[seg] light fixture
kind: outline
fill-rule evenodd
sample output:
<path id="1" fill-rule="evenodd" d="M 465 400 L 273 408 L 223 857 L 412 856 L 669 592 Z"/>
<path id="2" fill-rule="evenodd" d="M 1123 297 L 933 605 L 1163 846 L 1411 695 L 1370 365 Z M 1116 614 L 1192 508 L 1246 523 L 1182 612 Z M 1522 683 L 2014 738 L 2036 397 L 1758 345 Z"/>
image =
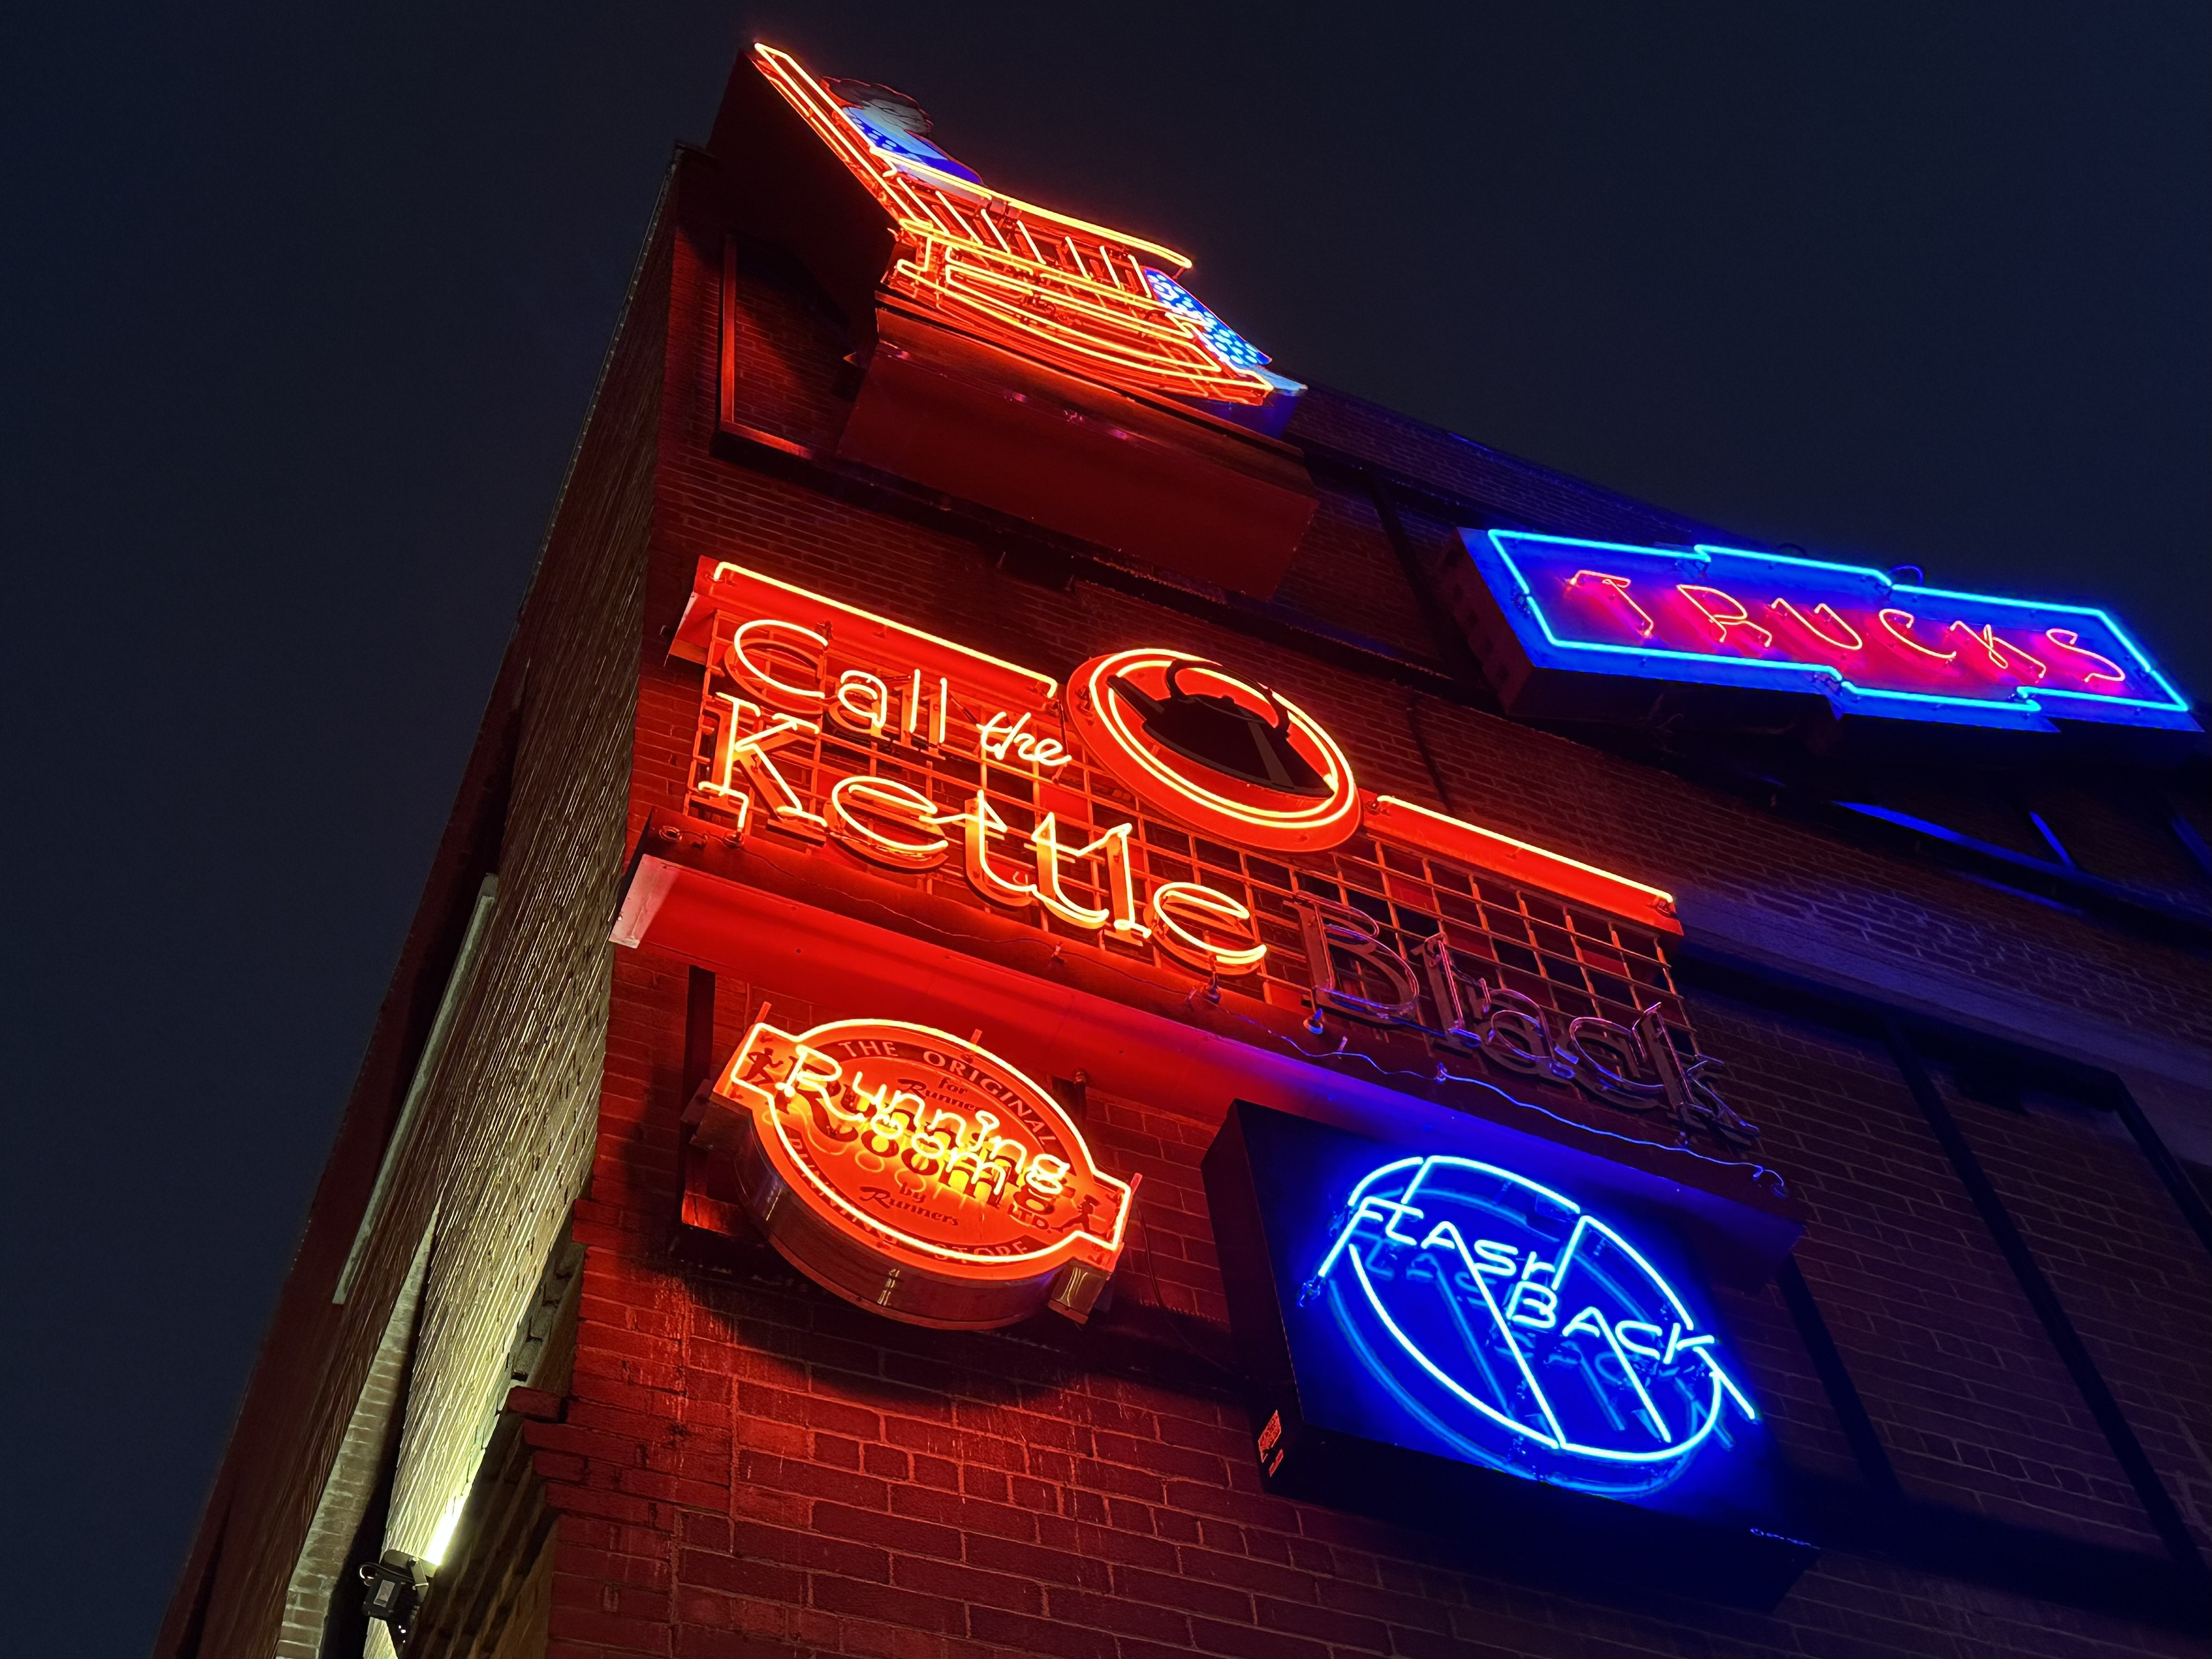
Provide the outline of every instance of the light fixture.
<path id="1" fill-rule="evenodd" d="M 430 1574 L 422 1561 L 403 1551 L 393 1549 L 385 1551 L 377 1562 L 363 1564 L 357 1571 L 367 1589 L 362 1608 L 368 1618 L 387 1624 L 392 1632 L 395 1648 L 404 1652 L 410 1623 L 414 1620 L 430 1581 Z"/>

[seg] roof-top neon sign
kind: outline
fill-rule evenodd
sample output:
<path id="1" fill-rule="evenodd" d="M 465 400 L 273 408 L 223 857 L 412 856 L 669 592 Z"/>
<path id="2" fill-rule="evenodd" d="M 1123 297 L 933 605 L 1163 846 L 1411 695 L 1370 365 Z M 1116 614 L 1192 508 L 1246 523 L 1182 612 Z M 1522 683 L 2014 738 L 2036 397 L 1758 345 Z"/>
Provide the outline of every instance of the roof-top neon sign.
<path id="1" fill-rule="evenodd" d="M 1499 530 L 1461 533 L 1519 649 L 1533 668 L 1823 696 L 1836 713 L 2044 732 L 2061 720 L 2194 732 L 2188 703 L 2111 614 L 2099 609 L 1909 585 L 1870 568 L 1704 545 L 1687 550 L 1626 545 Z"/>
<path id="2" fill-rule="evenodd" d="M 1303 388 L 1265 369 L 1267 361 L 1178 282 L 1191 259 L 1162 245 L 994 192 L 931 140 L 928 117 L 904 94 L 868 83 L 816 78 L 787 52 L 757 44 L 754 64 L 885 210 L 897 228 L 900 246 L 884 284 L 967 330 L 1083 375 L 1119 386 L 1232 404 L 1259 405 Z"/>

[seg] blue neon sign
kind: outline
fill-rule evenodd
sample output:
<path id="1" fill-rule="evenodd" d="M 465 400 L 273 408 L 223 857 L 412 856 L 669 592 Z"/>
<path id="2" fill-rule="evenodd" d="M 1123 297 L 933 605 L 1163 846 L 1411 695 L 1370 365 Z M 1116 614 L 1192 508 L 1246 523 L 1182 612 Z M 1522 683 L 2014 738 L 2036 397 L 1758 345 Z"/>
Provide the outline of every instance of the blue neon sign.
<path id="1" fill-rule="evenodd" d="M 1785 1249 L 1795 1226 L 1647 1172 L 1474 1119 L 1432 1121 L 1376 1136 L 1239 1101 L 1204 1161 L 1205 1180 L 1238 1355 L 1262 1402 L 1255 1438 L 1262 1480 L 1283 1495 L 1401 1515 L 1410 1522 L 1484 1531 L 1497 1547 L 1547 1557 L 1585 1550 L 1589 1571 L 1651 1573 L 1753 1599 L 1778 1594 L 1814 1553 L 1796 1536 L 1797 1493 L 1771 1431 L 1756 1379 L 1721 1315 L 1701 1255 L 1735 1279 Z"/>
<path id="2" fill-rule="evenodd" d="M 1643 1497 L 1672 1483 L 1699 1460 L 1726 1456 L 1759 1416 L 1715 1329 L 1703 1326 L 1668 1278 L 1615 1226 L 1555 1189 L 1497 1165 L 1468 1158 L 1436 1155 L 1394 1158 L 1365 1173 L 1346 1197 L 1342 1218 L 1299 1301 L 1325 1301 L 1344 1341 L 1409 1416 L 1469 1462 L 1613 1497 Z"/>
<path id="3" fill-rule="evenodd" d="M 1822 696 L 1836 714 L 2049 732 L 2058 720 L 2191 732 L 2199 729 L 2187 702 L 2113 616 L 2101 609 L 1905 584 L 1875 568 L 1709 545 L 1684 548 L 1640 546 L 1499 530 L 1462 530 L 1462 540 L 1514 644 L 1532 669 Z"/>

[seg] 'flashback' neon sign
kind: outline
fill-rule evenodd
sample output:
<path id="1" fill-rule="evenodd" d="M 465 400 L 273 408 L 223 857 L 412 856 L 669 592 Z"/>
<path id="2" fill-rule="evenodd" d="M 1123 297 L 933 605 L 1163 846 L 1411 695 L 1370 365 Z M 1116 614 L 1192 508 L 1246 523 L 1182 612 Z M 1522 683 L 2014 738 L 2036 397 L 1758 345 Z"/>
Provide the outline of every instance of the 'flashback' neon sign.
<path id="1" fill-rule="evenodd" d="M 1369 1171 L 1343 1201 L 1345 1218 L 1304 1291 L 1305 1300 L 1326 1297 L 1345 1339 L 1405 1408 L 1471 1462 L 1616 1498 L 1642 1495 L 1674 1480 L 1698 1457 L 1723 1455 L 1733 1447 L 1728 1424 L 1757 1422 L 1758 1410 L 1723 1361 L 1717 1335 L 1700 1324 L 1669 1280 L 1616 1228 L 1565 1195 L 1514 1172 L 1466 1157 L 1401 1157 Z"/>
<path id="2" fill-rule="evenodd" d="M 1710 546 L 1675 549 L 1623 545 L 1498 530 L 1461 532 L 1475 564 L 1528 663 L 1540 669 L 1821 695 L 1837 713 L 2048 732 L 2057 720 L 2195 731 L 2188 704 L 2114 618 L 2102 610 L 1907 585 L 1873 568 Z"/>
<path id="3" fill-rule="evenodd" d="M 1707 1276 L 1735 1250 L 1670 1181 L 1532 1143 L 1495 1124 L 1468 1122 L 1425 1128 L 1416 1146 L 1237 1100 L 1201 1163 L 1233 1338 L 1255 1398 L 1254 1447 L 1262 1484 L 1273 1494 L 1450 1527 L 1498 1556 L 1771 1607 L 1817 1553 L 1791 1535 L 1797 1501 L 1784 1457 Z M 1788 1237 L 1770 1235 L 1755 1248 L 1769 1261 Z"/>
<path id="4" fill-rule="evenodd" d="M 807 1275 L 845 1298 L 908 1322 L 959 1329 L 1004 1326 L 1046 1307 L 1082 1321 L 1117 1262 L 1135 1188 L 1098 1170 L 1079 1131 L 1049 1092 L 979 1044 L 905 1021 L 841 1020 L 795 1035 L 757 1022 L 694 1106 L 695 1144 L 734 1157 L 749 1212 L 777 1249 Z"/>

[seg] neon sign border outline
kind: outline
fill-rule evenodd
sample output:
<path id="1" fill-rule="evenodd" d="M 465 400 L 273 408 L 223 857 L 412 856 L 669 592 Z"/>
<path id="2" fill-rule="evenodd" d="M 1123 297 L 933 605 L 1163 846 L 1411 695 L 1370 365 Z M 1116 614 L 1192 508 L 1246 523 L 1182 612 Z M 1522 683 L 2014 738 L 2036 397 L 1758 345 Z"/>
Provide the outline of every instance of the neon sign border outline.
<path id="1" fill-rule="evenodd" d="M 708 578 L 709 594 L 723 580 L 725 572 L 744 580 L 758 582 L 787 594 L 890 632 L 956 653 L 1042 688 L 1039 695 L 1039 703 L 1048 705 L 1059 696 L 1059 681 L 1052 677 L 857 606 L 789 583 L 729 559 L 714 559 Z"/>
<path id="2" fill-rule="evenodd" d="M 825 1023 L 802 1033 L 784 1032 L 758 1018 L 721 1071 L 722 1081 L 772 1099 L 772 1093 L 733 1075 L 762 1030 L 774 1030 L 803 1048 L 819 1048 L 814 1039 L 836 1040 L 825 1035 L 854 1028 L 899 1030 L 943 1043 L 956 1052 L 983 1056 L 1050 1106 L 1083 1156 L 1087 1176 L 1121 1194 L 1111 1239 L 1103 1240 L 1087 1231 L 1061 1237 L 1034 1256 L 980 1256 L 914 1237 L 865 1213 L 813 1175 L 809 1160 L 792 1146 L 779 1111 L 768 1109 L 777 1139 L 792 1166 L 806 1177 L 808 1185 L 862 1231 L 863 1239 L 888 1238 L 902 1248 L 968 1269 L 1018 1267 L 1023 1279 L 1060 1266 L 1086 1244 L 1116 1261 L 1123 1245 L 1135 1187 L 1099 1170 L 1088 1142 L 1049 1095 L 1023 1071 L 992 1051 L 936 1028 L 897 1019 L 854 1018 Z M 760 1113 L 748 1098 L 742 1103 L 757 1124 Z M 987 1276 L 999 1278 L 1018 1276 L 1001 1273 Z"/>
<path id="3" fill-rule="evenodd" d="M 757 40 L 751 50 L 755 65 L 921 248 L 920 260 L 900 257 L 894 267 L 945 299 L 985 312 L 994 326 L 1012 331 L 1044 356 L 1063 351 L 1086 361 L 1090 371 L 1137 380 L 1153 392 L 1255 405 L 1296 385 L 1224 351 L 1212 337 L 1218 329 L 1255 356 L 1266 359 L 1215 316 L 1210 327 L 1157 294 L 1137 253 L 1150 254 L 1184 273 L 1193 260 L 1163 245 L 993 191 L 979 181 L 941 170 L 923 160 L 880 147 L 816 77 L 790 53 Z M 1083 311 L 1099 309 L 1082 295 L 1085 289 L 1152 316 L 1111 314 L 1130 333 L 1185 349 L 1191 360 L 1146 359 L 1041 325 L 1016 301 L 993 302 L 975 290 L 1006 283 L 988 268 L 995 263 L 1049 278 L 1062 301 Z M 1076 276 L 1020 256 L 989 219 L 994 207 L 1010 216 L 1036 252 L 1022 221 L 1034 217 L 1042 228 L 1058 230 L 1083 274 Z M 1077 232 L 1093 246 L 1108 273 L 1108 283 L 1097 283 L 1072 237 Z M 1134 289 L 1123 290 L 1104 245 L 1110 240 L 1129 258 Z M 957 197 L 1000 244 L 995 250 L 981 238 L 952 203 Z M 935 192 L 958 227 L 946 224 L 916 191 L 917 185 Z M 955 281 L 955 268 L 965 264 L 966 280 Z M 963 247 L 982 260 L 959 258 Z"/>
<path id="4" fill-rule="evenodd" d="M 1035 204 L 995 192 L 973 180 L 933 167 L 921 159 L 884 150 L 850 122 L 842 122 L 841 135 L 888 167 L 926 173 L 933 186 L 940 183 L 969 197 L 1001 200 L 1023 211 L 1036 215 L 1092 236 L 1103 237 L 1153 254 L 1187 270 L 1193 263 L 1191 258 L 1165 246 Z M 754 51 L 778 71 L 771 82 L 805 88 L 830 107 L 842 112 L 833 95 L 793 54 L 765 42 L 755 41 Z"/>
<path id="5" fill-rule="evenodd" d="M 1659 672 L 1674 678 L 1746 689 L 1804 690 L 1823 696 L 1838 709 L 1987 726 L 2048 729 L 2048 713 L 2172 729 L 2197 730 L 2188 703 L 2117 619 L 2100 608 L 1899 584 L 1875 568 L 1703 544 L 1684 550 L 1494 529 L 1483 532 L 1462 529 L 1462 540 L 1493 591 L 1502 586 L 1489 567 L 1493 557 L 1510 583 L 1501 610 L 1525 650 L 1540 665 L 1618 674 L 1635 670 L 1576 661 L 1584 653 L 1662 665 Z M 1875 586 L 1878 597 L 1904 595 L 2094 619 L 2103 625 L 2165 696 L 2163 702 L 2051 688 L 2017 686 L 2010 699 L 1976 698 L 1858 685 L 1831 664 L 1728 658 L 1660 647 L 1625 646 L 1560 638 L 1552 629 L 1546 608 L 1513 556 L 1508 542 L 1662 558 L 1705 574 L 1717 555 L 1755 564 L 1835 573 Z M 1886 703 L 1928 705 L 1928 712 L 1865 707 Z M 2043 702 L 2056 698 L 2077 707 L 2048 711 Z M 1534 639 L 1516 611 L 1533 622 L 1542 637 Z M 1785 682 L 1802 678 L 1813 683 L 1800 688 Z"/>
<path id="6" fill-rule="evenodd" d="M 1292 813 L 1255 807 L 1208 790 L 1150 755 L 1127 728 L 1103 678 L 1132 668 L 1181 661 L 1209 665 L 1211 660 L 1191 653 L 1156 647 L 1135 647 L 1100 657 L 1087 665 L 1082 690 L 1093 718 L 1111 742 L 1101 748 L 1125 755 L 1180 803 L 1179 806 L 1162 805 L 1171 815 L 1188 817 L 1193 806 L 1231 820 L 1245 830 L 1289 837 L 1326 836 L 1348 817 L 1352 823 L 1343 834 L 1310 846 L 1302 842 L 1287 843 L 1308 850 L 1324 850 L 1353 832 L 1360 817 L 1359 789 L 1347 758 L 1327 730 L 1290 699 L 1277 695 L 1278 702 L 1322 754 L 1332 793 L 1323 805 Z M 1216 669 L 1217 676 L 1243 686 L 1248 684 Z M 1264 850 L 1285 850 L 1255 841 Z"/>
<path id="7" fill-rule="evenodd" d="M 716 620 L 786 622 L 803 629 L 802 615 L 822 623 L 832 647 L 867 659 L 867 632 L 927 648 L 915 653 L 941 669 L 940 653 L 1026 686 L 1040 713 L 1059 703 L 1078 733 L 1085 731 L 1085 716 L 1076 698 L 1061 698 L 1058 678 L 727 559 L 702 554 L 696 565 L 691 589 L 670 653 L 705 667 L 714 653 Z M 1680 933 L 1671 892 L 1401 797 L 1362 792 L 1354 781 L 1351 793 L 1359 812 L 1355 824 L 1396 843 L 1662 932 Z M 1247 848 L 1273 853 L 1323 853 L 1346 837 L 1271 845 L 1251 837 L 1249 820 L 1237 829 L 1213 828 L 1212 832 Z M 801 603 L 785 614 L 769 609 L 764 598 L 744 592 L 749 584 Z M 842 620 L 865 624 L 857 636 L 837 630 Z M 1103 763 L 1111 745 L 1097 744 L 1093 764 Z M 1187 655 L 1161 647 L 1140 647 L 1166 656 Z M 1449 845 L 1439 836 L 1466 842 Z"/>
<path id="8" fill-rule="evenodd" d="M 1556 1440 L 1516 1421 L 1480 1401 L 1434 1364 L 1398 1327 L 1373 1289 L 1356 1250 L 1349 1250 L 1353 1269 L 1373 1313 L 1407 1355 L 1458 1398 L 1517 1435 L 1566 1455 L 1630 1464 L 1654 1464 L 1683 1458 L 1700 1446 L 1717 1426 L 1723 1395 L 1734 1401 L 1751 1423 L 1760 1420 L 1755 1406 L 1705 1345 L 1691 1349 L 1712 1376 L 1712 1391 L 1703 1421 L 1690 1437 L 1658 1452 L 1631 1452 L 1583 1445 L 1567 1438 L 1480 1273 L 1474 1273 L 1475 1282 L 1547 1420 L 1559 1431 Z M 1415 1155 L 1389 1161 L 1364 1176 L 1346 1200 L 1347 1218 L 1314 1277 L 1325 1279 L 1366 1214 L 1368 1189 L 1385 1176 L 1414 1164 L 1419 1165 L 1395 1204 L 1404 1205 L 1436 1165 L 1471 1169 L 1534 1192 L 1574 1213 L 1577 1223 L 1555 1265 L 1554 1279 L 1562 1276 L 1586 1228 L 1595 1228 L 1628 1255 L 1664 1295 L 1686 1330 L 1696 1331 L 1696 1320 L 1664 1276 L 1610 1225 L 1583 1210 L 1579 1204 L 1527 1177 L 1477 1159 L 1447 1154 Z"/>

